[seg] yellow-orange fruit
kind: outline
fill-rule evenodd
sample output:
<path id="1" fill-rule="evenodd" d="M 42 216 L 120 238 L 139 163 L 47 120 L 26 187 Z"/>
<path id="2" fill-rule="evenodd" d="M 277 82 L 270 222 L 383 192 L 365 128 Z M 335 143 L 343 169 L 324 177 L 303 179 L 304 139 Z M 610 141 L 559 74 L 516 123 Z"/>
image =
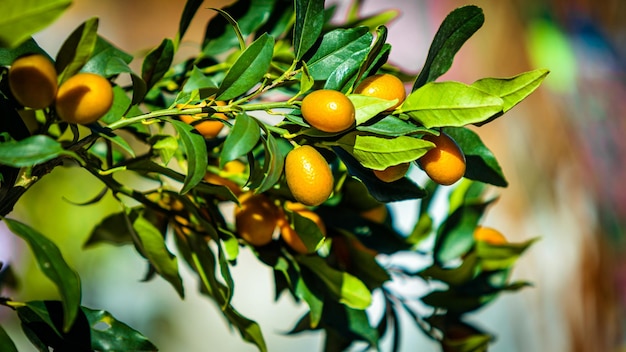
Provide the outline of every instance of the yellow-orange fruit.
<path id="1" fill-rule="evenodd" d="M 450 185 L 458 181 L 464 176 L 466 168 L 466 160 L 464 154 L 454 140 L 446 134 L 442 132 L 439 136 L 429 135 L 424 136 L 423 139 L 433 142 L 435 146 L 419 159 L 419 163 L 428 176 L 435 182 L 442 185 Z"/>
<path id="2" fill-rule="evenodd" d="M 256 195 L 251 192 L 243 194 L 239 199 L 241 205 L 235 208 L 235 218 L 236 230 L 240 237 L 253 246 L 262 246 L 270 243 L 278 221 L 278 209 L 265 195 L 261 194 Z"/>
<path id="3" fill-rule="evenodd" d="M 507 243 L 507 241 L 503 234 L 497 230 L 489 227 L 477 226 L 475 230 L 473 235 L 475 240 L 485 242 L 494 245 L 499 245 Z"/>
<path id="4" fill-rule="evenodd" d="M 373 170 L 375 176 L 379 179 L 383 181 L 388 183 L 396 181 L 404 177 L 410 167 L 410 163 L 403 163 L 396 165 L 390 166 L 383 170 Z"/>
<path id="5" fill-rule="evenodd" d="M 329 198 L 333 190 L 334 182 L 332 172 L 329 165 L 322 155 L 314 148 L 308 145 L 293 148 L 287 155 L 285 162 L 285 176 L 287 184 L 294 198 L 299 202 L 309 206 L 316 206 L 321 204 Z"/>
<path id="6" fill-rule="evenodd" d="M 53 64 L 46 56 L 39 54 L 31 54 L 19 58 L 14 61 L 9 69 L 8 80 L 10 89 L 13 95 L 18 102 L 26 107 L 34 109 L 40 109 L 45 108 L 51 105 L 56 97 L 57 89 L 57 74 Z"/>
<path id="7" fill-rule="evenodd" d="M 208 120 L 194 124 L 192 123 L 206 116 L 206 114 L 197 114 L 193 116 L 191 115 L 180 115 L 180 120 L 188 124 L 193 124 L 193 126 L 200 134 L 206 138 L 215 138 L 223 128 L 224 124 L 218 121 Z M 216 113 L 211 116 L 224 120 L 228 119 L 226 115 L 222 113 Z M 227 104 L 222 101 L 216 101 L 215 105 L 220 106 L 224 106 Z M 202 105 L 198 105 L 199 107 L 207 105 L 206 104 Z"/>
<path id="8" fill-rule="evenodd" d="M 302 116 L 310 125 L 321 131 L 334 133 L 344 131 L 355 125 L 355 107 L 348 97 L 343 93 L 333 90 L 323 89 L 312 92 L 303 99 L 301 107 Z"/>
<path id="9" fill-rule="evenodd" d="M 79 73 L 71 77 L 60 86 L 57 93 L 55 105 L 58 116 L 64 121 L 69 123 L 84 124 L 89 124 L 95 122 L 106 114 L 112 106 L 113 100 L 113 90 L 109 81 L 102 76 L 92 73 Z"/>
<path id="10" fill-rule="evenodd" d="M 402 104 L 406 97 L 406 91 L 404 85 L 400 79 L 390 74 L 376 74 L 365 79 L 358 85 L 354 92 L 354 93 L 378 98 L 388 100 L 398 99 L 396 104 L 385 110 L 388 111 L 392 111 Z"/>

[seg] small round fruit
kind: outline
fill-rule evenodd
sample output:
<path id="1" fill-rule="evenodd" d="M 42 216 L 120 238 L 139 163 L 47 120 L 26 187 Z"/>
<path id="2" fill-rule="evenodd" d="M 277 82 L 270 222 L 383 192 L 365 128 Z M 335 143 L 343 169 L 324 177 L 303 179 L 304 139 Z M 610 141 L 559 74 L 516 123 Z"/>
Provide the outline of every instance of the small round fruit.
<path id="1" fill-rule="evenodd" d="M 285 217 L 282 221 L 279 221 L 279 225 L 281 236 L 285 243 L 296 252 L 302 254 L 307 254 L 312 252 L 306 246 L 299 235 L 291 225 L 287 222 Z M 325 225 L 318 214 L 302 206 L 302 204 L 294 203 L 287 203 L 286 208 L 301 216 L 309 219 L 317 225 L 323 235 L 326 236 L 326 230 Z"/>
<path id="2" fill-rule="evenodd" d="M 285 174 L 287 185 L 295 199 L 299 202 L 309 206 L 316 206 L 321 204 L 329 198 L 333 190 L 334 182 L 332 172 L 329 165 L 322 155 L 314 148 L 308 145 L 304 145 L 291 150 L 287 155 L 285 162 Z"/>
<path id="3" fill-rule="evenodd" d="M 224 124 L 218 121 L 210 120 L 205 121 L 192 125 L 203 137 L 211 139 L 216 137 L 223 128 Z M 188 124 L 191 124 L 195 121 L 205 116 L 207 114 L 198 114 L 194 116 L 188 115 L 180 115 L 180 120 Z M 211 116 L 224 120 L 228 119 L 226 115 L 222 113 L 216 113 Z M 222 101 L 217 101 L 216 104 L 218 106 L 224 106 L 227 104 Z"/>
<path id="4" fill-rule="evenodd" d="M 365 79 L 358 85 L 354 92 L 354 93 L 378 98 L 388 100 L 393 100 L 398 99 L 397 103 L 391 107 L 385 110 L 387 111 L 392 111 L 402 104 L 406 97 L 406 91 L 403 82 L 398 78 L 390 74 L 376 74 Z"/>
<path id="5" fill-rule="evenodd" d="M 15 60 L 9 70 L 8 78 L 10 90 L 17 101 L 26 107 L 34 109 L 41 109 L 50 106 L 53 102 L 57 93 L 57 74 L 53 64 L 46 56 L 39 54 L 30 54 L 32 55 L 23 56 Z"/>
<path id="6" fill-rule="evenodd" d="M 312 92 L 303 99 L 301 107 L 302 116 L 313 127 L 321 131 L 333 133 L 345 131 L 355 124 L 355 107 L 348 97 L 342 93 L 334 90 L 323 89 Z"/>
<path id="7" fill-rule="evenodd" d="M 69 123 L 84 124 L 89 124 L 95 122 L 106 114 L 111 107 L 113 102 L 113 90 L 108 80 L 98 74 L 90 73 L 79 73 L 71 77 L 60 86 L 56 98 L 56 110 L 59 117 L 64 121 Z"/>
<path id="8" fill-rule="evenodd" d="M 473 235 L 475 240 L 485 242 L 492 245 L 499 245 L 507 243 L 507 241 L 503 234 L 497 230 L 489 227 L 477 226 L 475 230 Z"/>
<path id="9" fill-rule="evenodd" d="M 248 243 L 254 246 L 262 246 L 270 243 L 278 221 L 278 208 L 263 194 L 254 194 L 250 192 L 244 194 L 239 198 L 240 206 L 235 208 L 235 222 L 238 234 L 242 238 Z"/>
<path id="10" fill-rule="evenodd" d="M 449 185 L 453 184 L 459 180 L 464 176 L 466 168 L 466 160 L 464 154 L 454 140 L 446 134 L 442 132 L 439 136 L 427 135 L 422 139 L 433 142 L 435 146 L 419 159 L 419 163 L 428 176 L 435 182 L 442 185 Z"/>
<path id="11" fill-rule="evenodd" d="M 375 176 L 379 179 L 384 182 L 389 183 L 396 181 L 403 178 L 409 169 L 411 163 L 403 163 L 396 165 L 390 166 L 383 170 L 373 170 Z"/>

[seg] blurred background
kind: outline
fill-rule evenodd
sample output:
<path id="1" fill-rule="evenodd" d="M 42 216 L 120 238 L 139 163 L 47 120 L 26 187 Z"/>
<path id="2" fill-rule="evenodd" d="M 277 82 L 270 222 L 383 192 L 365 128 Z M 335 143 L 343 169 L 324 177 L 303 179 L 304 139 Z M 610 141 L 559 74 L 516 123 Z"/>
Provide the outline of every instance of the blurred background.
<path id="1" fill-rule="evenodd" d="M 498 158 L 511 186 L 498 190 L 500 199 L 484 221 L 500 230 L 513 242 L 542 237 L 518 262 L 513 277 L 534 282 L 534 287 L 503 296 L 471 317 L 472 322 L 497 336 L 492 351 L 624 351 L 623 322 L 626 293 L 626 266 L 623 230 L 626 217 L 626 116 L 624 62 L 626 51 L 626 3 L 619 0 L 589 1 L 541 0 L 467 1 L 407 0 L 363 1 L 362 15 L 386 9 L 399 9 L 400 15 L 389 27 L 389 40 L 393 46 L 389 61 L 415 74 L 424 62 L 430 41 L 446 14 L 458 6 L 472 3 L 484 8 L 486 23 L 458 54 L 450 72 L 441 78 L 469 83 L 483 77 L 506 77 L 539 67 L 552 70 L 541 89 L 498 120 L 479 129 L 478 133 Z M 104 216 L 121 210 L 111 198 L 86 208 L 73 205 L 90 199 L 102 189 L 98 181 L 77 168 L 58 168 L 27 193 L 10 216 L 25 221 L 54 240 L 83 280 L 83 305 L 103 309 L 147 335 L 163 351 L 255 351 L 230 329 L 213 303 L 195 294 L 195 281 L 183 267 L 188 297 L 182 302 L 169 285 L 159 278 L 143 284 L 145 266 L 132 247 L 101 246 L 83 251 L 81 247 L 91 230 Z M 140 59 L 147 50 L 158 45 L 163 37 L 175 36 L 184 1 L 160 0 L 78 0 L 54 25 L 35 36 L 40 45 L 54 56 L 64 39 L 81 23 L 94 15 L 100 18 L 99 34 Z M 285 296 L 274 304 L 271 272 L 245 250 L 233 271 L 236 282 L 234 307 L 262 325 L 270 351 L 322 350 L 319 334 L 284 335 L 306 310 Z M 22 281 L 18 291 L 1 293 L 19 300 L 48 299 L 57 294 L 53 286 L 41 275 L 24 244 L 0 223 L 0 261 L 11 263 Z M 196 54 L 207 20 L 215 13 L 202 9 L 193 21 L 177 60 Z M 435 351 L 439 350 L 405 316 L 402 351 Z M 0 321 L 17 343 L 20 351 L 35 350 L 24 338 L 10 311 L 0 310 Z M 405 232 L 411 227 L 414 202 L 392 204 L 397 227 Z M 349 1 L 330 1 L 326 4 L 337 4 L 339 17 L 346 12 Z M 219 7 L 231 1 L 205 1 L 204 7 Z"/>

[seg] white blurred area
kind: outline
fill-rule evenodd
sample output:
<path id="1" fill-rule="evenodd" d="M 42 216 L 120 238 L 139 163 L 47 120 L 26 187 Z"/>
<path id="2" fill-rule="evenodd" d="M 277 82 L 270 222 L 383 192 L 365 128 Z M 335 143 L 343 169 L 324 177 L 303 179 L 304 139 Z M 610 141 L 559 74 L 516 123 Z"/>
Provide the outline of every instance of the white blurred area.
<path id="1" fill-rule="evenodd" d="M 505 295 L 470 318 L 498 338 L 491 348 L 494 352 L 570 351 L 571 321 L 585 320 L 579 277 L 581 247 L 589 245 L 595 219 L 587 191 L 580 183 L 581 168 L 572 157 L 566 131 L 560 124 L 559 107 L 546 102 L 551 96 L 543 88 L 501 119 L 480 129 L 479 134 L 498 158 L 511 187 L 496 190 L 501 199 L 485 218 L 486 223 L 501 230 L 512 241 L 522 241 L 537 236 L 542 237 L 519 262 L 512 278 L 534 282 L 535 287 Z M 100 219 L 84 215 L 100 208 L 102 216 L 118 211 L 114 203 L 81 208 L 67 204 L 62 197 L 79 202 L 98 192 L 100 185 L 78 169 L 59 169 L 28 193 L 12 215 L 28 221 L 43 218 L 48 207 L 64 206 L 69 224 L 63 225 L 60 237 L 51 232 L 64 219 L 42 220 L 39 230 L 62 243 L 62 248 L 83 277 L 83 305 L 107 310 L 123 321 L 143 332 L 163 351 L 255 351 L 254 347 L 242 341 L 237 332 L 229 329 L 215 304 L 197 294 L 197 280 L 181 265 L 187 297 L 182 301 L 167 283 L 159 278 L 146 283 L 140 281 L 145 271 L 143 262 L 131 247 L 80 249 L 89 231 Z M 175 37 L 184 1 L 158 0 L 108 1 L 78 0 L 56 23 L 35 37 L 40 45 L 54 56 L 64 38 L 82 22 L 93 16 L 100 17 L 99 34 L 139 58 L 145 51 L 158 45 L 163 37 Z M 485 76 L 507 77 L 533 68 L 524 45 L 525 32 L 510 2 L 475 2 L 485 10 L 486 24 L 459 53 L 451 71 L 444 78 L 470 83 Z M 271 271 L 244 249 L 233 270 L 236 284 L 234 307 L 261 325 L 270 351 L 321 351 L 323 346 L 320 334 L 284 335 L 306 310 L 285 296 L 275 304 Z M 432 36 L 447 13 L 470 1 L 365 0 L 363 15 L 390 8 L 401 10 L 400 17 L 389 26 L 389 40 L 393 46 L 390 61 L 415 74 L 424 62 Z M 404 315 L 401 351 L 438 351 L 437 347 Z M 177 61 L 195 53 L 204 31 L 204 26 L 212 11 L 200 9 L 185 39 Z M 407 232 L 412 228 L 415 201 L 391 204 L 398 229 Z M 26 256 L 0 247 L 1 260 L 10 258 L 24 265 L 34 265 Z M 0 239 L 23 251 L 24 245 L 1 228 Z M 28 291 L 26 298 L 16 293 L 18 299 L 47 299 L 37 295 L 37 289 L 23 287 Z M 203 7 L 219 7 L 228 1 L 205 1 Z M 22 335 L 17 325 L 7 329 L 14 339 Z M 544 168 L 556 164 L 565 166 L 552 173 L 544 173 Z M 326 1 L 339 4 L 339 13 L 345 13 L 347 1 Z M 22 339 L 18 350 L 29 351 L 33 347 Z M 537 131 L 532 124 L 540 120 L 545 130 Z M 382 350 L 389 350 L 389 341 L 384 339 Z M 413 175 L 418 180 L 422 175 L 415 169 Z M 134 68 L 140 70 L 136 60 Z"/>

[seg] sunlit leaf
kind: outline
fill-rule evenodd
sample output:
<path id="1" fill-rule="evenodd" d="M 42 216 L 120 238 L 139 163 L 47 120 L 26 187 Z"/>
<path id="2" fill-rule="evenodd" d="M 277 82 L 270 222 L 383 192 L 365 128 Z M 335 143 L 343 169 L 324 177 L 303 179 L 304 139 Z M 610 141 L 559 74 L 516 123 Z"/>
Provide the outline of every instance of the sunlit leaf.
<path id="1" fill-rule="evenodd" d="M 477 88 L 495 96 L 502 98 L 504 102 L 503 108 L 503 112 L 506 112 L 523 100 L 539 87 L 550 71 L 546 69 L 538 69 L 528 72 L 522 73 L 510 78 L 484 78 L 475 82 L 470 86 Z"/>
<path id="2" fill-rule="evenodd" d="M 187 158 L 187 173 L 180 193 L 185 194 L 201 182 L 206 172 L 208 164 L 208 159 L 206 145 L 204 137 L 195 131 L 194 127 L 181 121 L 170 119 L 169 122 L 173 125 L 177 132 L 186 154 Z"/>
<path id="3" fill-rule="evenodd" d="M 259 126 L 255 120 L 245 113 L 241 113 L 236 116 L 234 125 L 226 139 L 220 155 L 220 167 L 223 168 L 226 163 L 244 155 L 251 151 L 257 143 L 261 135 Z"/>
<path id="4" fill-rule="evenodd" d="M 301 59 L 304 55 L 314 44 L 321 33 L 324 22 L 324 2 L 316 0 L 295 0 L 295 6 L 296 20 L 294 28 L 294 38 L 293 40 L 296 59 Z"/>
<path id="5" fill-rule="evenodd" d="M 81 288 L 80 279 L 78 275 L 65 261 L 60 251 L 56 245 L 42 234 L 30 227 L 22 223 L 12 219 L 4 218 L 5 223 L 12 232 L 27 242 L 42 272 L 47 277 L 56 285 L 62 298 L 63 312 L 63 330 L 67 332 L 71 327 L 78 314 L 81 298 Z"/>
<path id="6" fill-rule="evenodd" d="M 335 70 L 346 61 L 350 59 L 353 53 L 369 48 L 372 41 L 372 35 L 368 31 L 366 27 L 343 29 L 338 29 L 325 34 L 315 51 L 310 58 L 305 57 L 309 70 L 315 80 L 327 80 Z"/>
<path id="7" fill-rule="evenodd" d="M 12 48 L 21 44 L 34 34 L 45 28 L 56 20 L 69 6 L 73 2 L 70 0 L 31 0 L 27 2 L 20 0 L 3 0 L 2 7 L 2 16 L 0 20 L 0 47 L 5 47 Z"/>
<path id="8" fill-rule="evenodd" d="M 78 72 L 86 64 L 93 54 L 98 38 L 97 32 L 98 26 L 98 18 L 93 17 L 82 24 L 68 37 L 59 50 L 55 64 L 57 72 L 59 72 L 59 82 L 63 82 Z"/>
<path id="9" fill-rule="evenodd" d="M 91 347 L 96 350 L 105 352 L 108 351 L 112 352 L 117 351 L 154 351 L 158 350 L 156 346 L 148 340 L 145 336 L 114 317 L 109 312 L 102 310 L 96 310 L 84 307 L 80 307 L 88 321 L 91 332 Z"/>

